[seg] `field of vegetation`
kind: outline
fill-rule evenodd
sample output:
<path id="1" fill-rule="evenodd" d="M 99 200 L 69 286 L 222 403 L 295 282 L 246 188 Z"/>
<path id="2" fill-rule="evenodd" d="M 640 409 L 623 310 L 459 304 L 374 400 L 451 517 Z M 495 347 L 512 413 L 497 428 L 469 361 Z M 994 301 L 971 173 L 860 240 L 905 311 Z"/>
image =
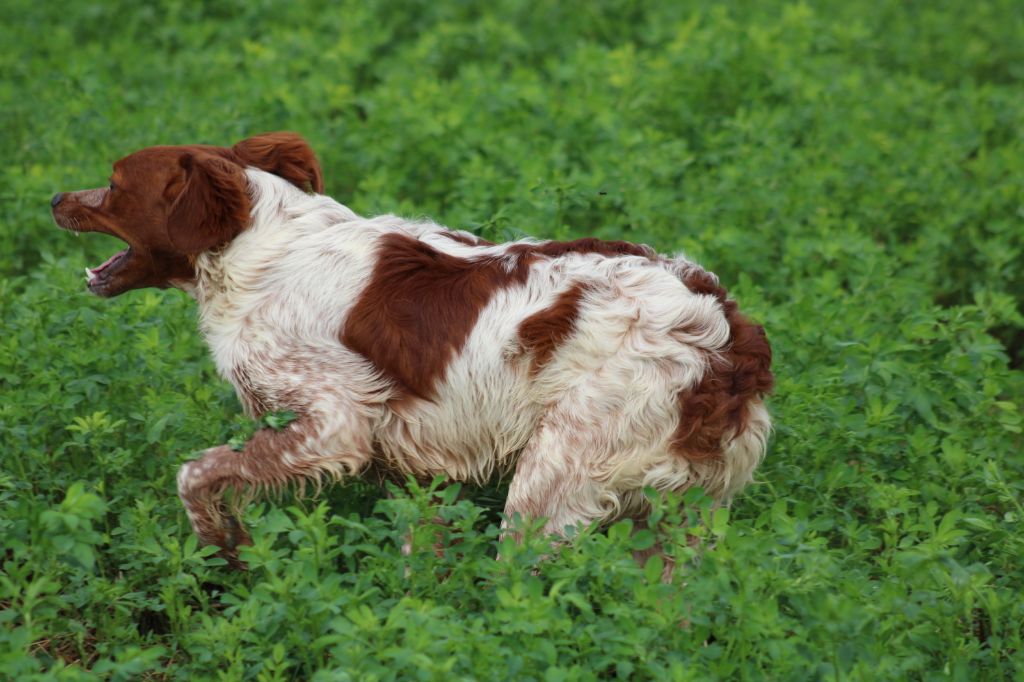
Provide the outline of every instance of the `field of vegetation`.
<path id="1" fill-rule="evenodd" d="M 15 680 L 586 680 L 599 679 L 957 680 L 1024 679 L 1024 309 L 1024 5 L 1019 0 L 674 2 L 517 0 L 306 3 L 254 0 L 71 3 L 7 0 L 0 5 L 0 250 L 0 678 Z M 328 193 L 360 212 L 424 216 L 492 238 L 599 236 L 684 251 L 717 273 L 748 314 L 764 323 L 775 351 L 777 386 L 769 405 L 778 426 L 757 482 L 727 510 L 712 511 L 699 494 L 658 502 L 654 531 L 587 529 L 552 558 L 535 534 L 518 546 L 498 536 L 501 483 L 481 491 L 383 490 L 356 480 L 310 500 L 274 499 L 248 509 L 255 540 L 248 573 L 234 573 L 196 544 L 175 492 L 174 472 L 197 451 L 251 431 L 230 386 L 217 377 L 196 327 L 194 305 L 181 291 L 138 290 L 108 302 L 85 292 L 83 269 L 122 247 L 106 236 L 75 237 L 52 226 L 48 201 L 53 192 L 104 185 L 113 160 L 150 144 L 227 143 L 278 128 L 302 132 L 322 158 Z M 639 567 L 630 553 L 661 539 L 685 566 L 672 585 L 660 583 L 658 561 Z M 699 558 L 678 544 L 686 527 L 710 540 Z M 412 528 L 416 551 L 404 557 L 399 548 Z M 430 548 L 436 533 L 448 548 L 438 556 Z"/>

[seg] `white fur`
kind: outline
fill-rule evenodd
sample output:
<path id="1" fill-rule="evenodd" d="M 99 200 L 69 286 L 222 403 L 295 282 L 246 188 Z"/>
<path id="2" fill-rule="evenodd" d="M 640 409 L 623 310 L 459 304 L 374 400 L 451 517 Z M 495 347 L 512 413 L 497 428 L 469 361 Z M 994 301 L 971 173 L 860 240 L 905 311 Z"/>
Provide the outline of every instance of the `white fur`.
<path id="1" fill-rule="evenodd" d="M 339 341 L 347 316 L 372 276 L 380 237 L 395 231 L 420 239 L 435 249 L 459 257 L 502 256 L 514 267 L 508 245 L 469 247 L 445 236 L 441 226 L 389 216 L 364 219 L 326 196 L 307 195 L 277 176 L 248 168 L 252 205 L 252 225 L 220 252 L 202 254 L 197 261 L 198 279 L 190 290 L 199 303 L 201 326 L 221 374 L 236 386 L 249 411 L 291 409 L 306 417 L 309 435 L 301 445 L 280 454 L 282 465 L 306 475 L 335 477 L 360 471 L 374 459 L 401 473 L 478 482 L 515 467 L 506 512 L 549 516 L 549 529 L 635 512 L 643 502 L 642 487 L 677 490 L 700 484 L 719 499 L 727 499 L 749 481 L 763 453 L 770 423 L 761 402 L 753 406 L 749 429 L 726 442 L 722 460 L 691 463 L 668 448 L 680 420 L 678 394 L 698 383 L 708 368 L 708 357 L 725 348 L 731 331 L 716 298 L 692 293 L 680 282 L 680 273 L 697 266 L 681 257 L 653 261 L 644 257 L 574 254 L 532 262 L 526 285 L 501 288 L 484 308 L 459 355 L 449 365 L 432 401 L 406 402 L 399 410 L 388 407 L 395 390 L 367 360 Z M 579 281 L 588 283 L 574 331 L 536 377 L 529 372 L 529 357 L 516 357 L 517 328 L 525 318 L 550 306 L 560 293 Z M 260 407 L 249 400 L 253 388 L 266 399 Z M 183 467 L 181 484 L 192 482 Z"/>

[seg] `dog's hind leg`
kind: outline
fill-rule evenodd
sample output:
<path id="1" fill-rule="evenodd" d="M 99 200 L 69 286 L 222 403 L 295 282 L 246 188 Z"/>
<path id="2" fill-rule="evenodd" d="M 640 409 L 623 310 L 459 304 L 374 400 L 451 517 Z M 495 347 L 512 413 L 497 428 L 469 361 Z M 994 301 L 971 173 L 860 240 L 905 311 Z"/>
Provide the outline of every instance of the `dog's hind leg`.
<path id="1" fill-rule="evenodd" d="M 251 544 L 249 535 L 225 502 L 225 495 L 230 488 L 242 498 L 231 505 L 239 511 L 248 497 L 265 490 L 279 490 L 293 483 L 301 488 L 310 480 L 318 487 L 324 479 L 336 480 L 359 471 L 370 461 L 368 430 L 351 428 L 357 424 L 345 424 L 343 416 L 334 420 L 300 417 L 281 430 L 262 428 L 238 452 L 226 445 L 208 449 L 201 458 L 181 465 L 177 478 L 179 494 L 195 532 L 204 543 L 219 546 L 223 557 L 237 568 L 245 568 L 237 555 L 237 546 Z"/>
<path id="2" fill-rule="evenodd" d="M 591 419 L 587 406 L 566 401 L 560 406 L 549 409 L 542 422 L 519 457 L 509 488 L 505 507 L 506 525 L 511 524 L 516 513 L 526 519 L 546 518 L 544 532 L 564 536 L 566 528 L 595 521 L 606 521 L 618 515 L 621 501 L 616 489 L 618 482 L 615 475 L 602 470 L 601 462 L 607 461 L 614 446 L 609 437 L 607 426 Z M 578 415 L 587 415 L 584 420 Z"/>
<path id="3" fill-rule="evenodd" d="M 685 488 L 691 475 L 686 462 L 670 456 L 666 449 L 677 419 L 670 378 L 666 378 L 657 364 L 635 366 L 607 363 L 587 376 L 578 379 L 547 409 L 538 428 L 519 457 L 506 499 L 506 526 L 518 514 L 528 519 L 545 518 L 544 533 L 565 535 L 566 527 L 595 522 L 606 523 L 625 517 L 642 518 L 650 508 L 643 489 L 649 486 L 666 491 Z"/>

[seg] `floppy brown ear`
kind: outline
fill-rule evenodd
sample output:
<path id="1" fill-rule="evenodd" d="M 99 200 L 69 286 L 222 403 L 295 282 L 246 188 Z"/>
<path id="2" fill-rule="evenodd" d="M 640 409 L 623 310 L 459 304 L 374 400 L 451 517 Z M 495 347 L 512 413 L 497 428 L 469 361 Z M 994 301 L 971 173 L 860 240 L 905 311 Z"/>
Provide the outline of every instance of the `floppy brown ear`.
<path id="1" fill-rule="evenodd" d="M 284 178 L 304 191 L 323 192 L 323 183 L 321 167 L 312 149 L 300 135 L 290 132 L 274 132 L 253 136 L 236 144 L 231 148 L 243 166 L 252 166 Z"/>
<path id="2" fill-rule="evenodd" d="M 188 152 L 179 159 L 184 176 L 184 185 L 171 207 L 167 227 L 169 240 L 176 249 L 185 254 L 197 254 L 228 242 L 245 228 L 250 218 L 250 203 L 243 169 L 235 163 L 205 152 Z M 181 184 L 180 176 L 172 184 Z"/>

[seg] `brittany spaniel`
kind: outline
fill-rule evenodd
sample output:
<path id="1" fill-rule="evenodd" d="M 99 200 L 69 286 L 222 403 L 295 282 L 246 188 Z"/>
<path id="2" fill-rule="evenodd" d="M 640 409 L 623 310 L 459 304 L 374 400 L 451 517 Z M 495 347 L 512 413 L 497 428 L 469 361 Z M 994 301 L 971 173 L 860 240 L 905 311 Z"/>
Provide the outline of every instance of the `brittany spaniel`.
<path id="1" fill-rule="evenodd" d="M 145 148 L 114 163 L 109 187 L 59 194 L 51 202 L 56 224 L 71 231 L 111 233 L 129 246 L 87 273 L 89 291 L 106 298 L 142 287 L 179 287 L 197 300 L 202 330 L 222 376 L 232 383 L 249 415 L 291 410 L 297 418 L 283 429 L 262 429 L 238 451 L 221 444 L 181 467 L 176 482 L 194 531 L 237 564 L 236 547 L 250 540 L 223 500 L 227 488 L 250 491 L 366 473 L 482 482 L 499 471 L 513 471 L 504 513 L 546 519 L 546 531 L 560 534 L 569 525 L 640 515 L 645 509 L 644 488 L 678 491 L 697 485 L 724 502 L 747 484 L 764 453 L 771 422 L 761 399 L 772 388 L 771 351 L 762 328 L 743 317 L 713 275 L 683 256 L 661 256 L 645 245 L 603 240 L 489 242 L 470 233 L 389 215 L 365 219 L 323 193 L 321 170 L 310 147 L 295 133 L 254 136 L 231 147 L 165 146 Z"/>

